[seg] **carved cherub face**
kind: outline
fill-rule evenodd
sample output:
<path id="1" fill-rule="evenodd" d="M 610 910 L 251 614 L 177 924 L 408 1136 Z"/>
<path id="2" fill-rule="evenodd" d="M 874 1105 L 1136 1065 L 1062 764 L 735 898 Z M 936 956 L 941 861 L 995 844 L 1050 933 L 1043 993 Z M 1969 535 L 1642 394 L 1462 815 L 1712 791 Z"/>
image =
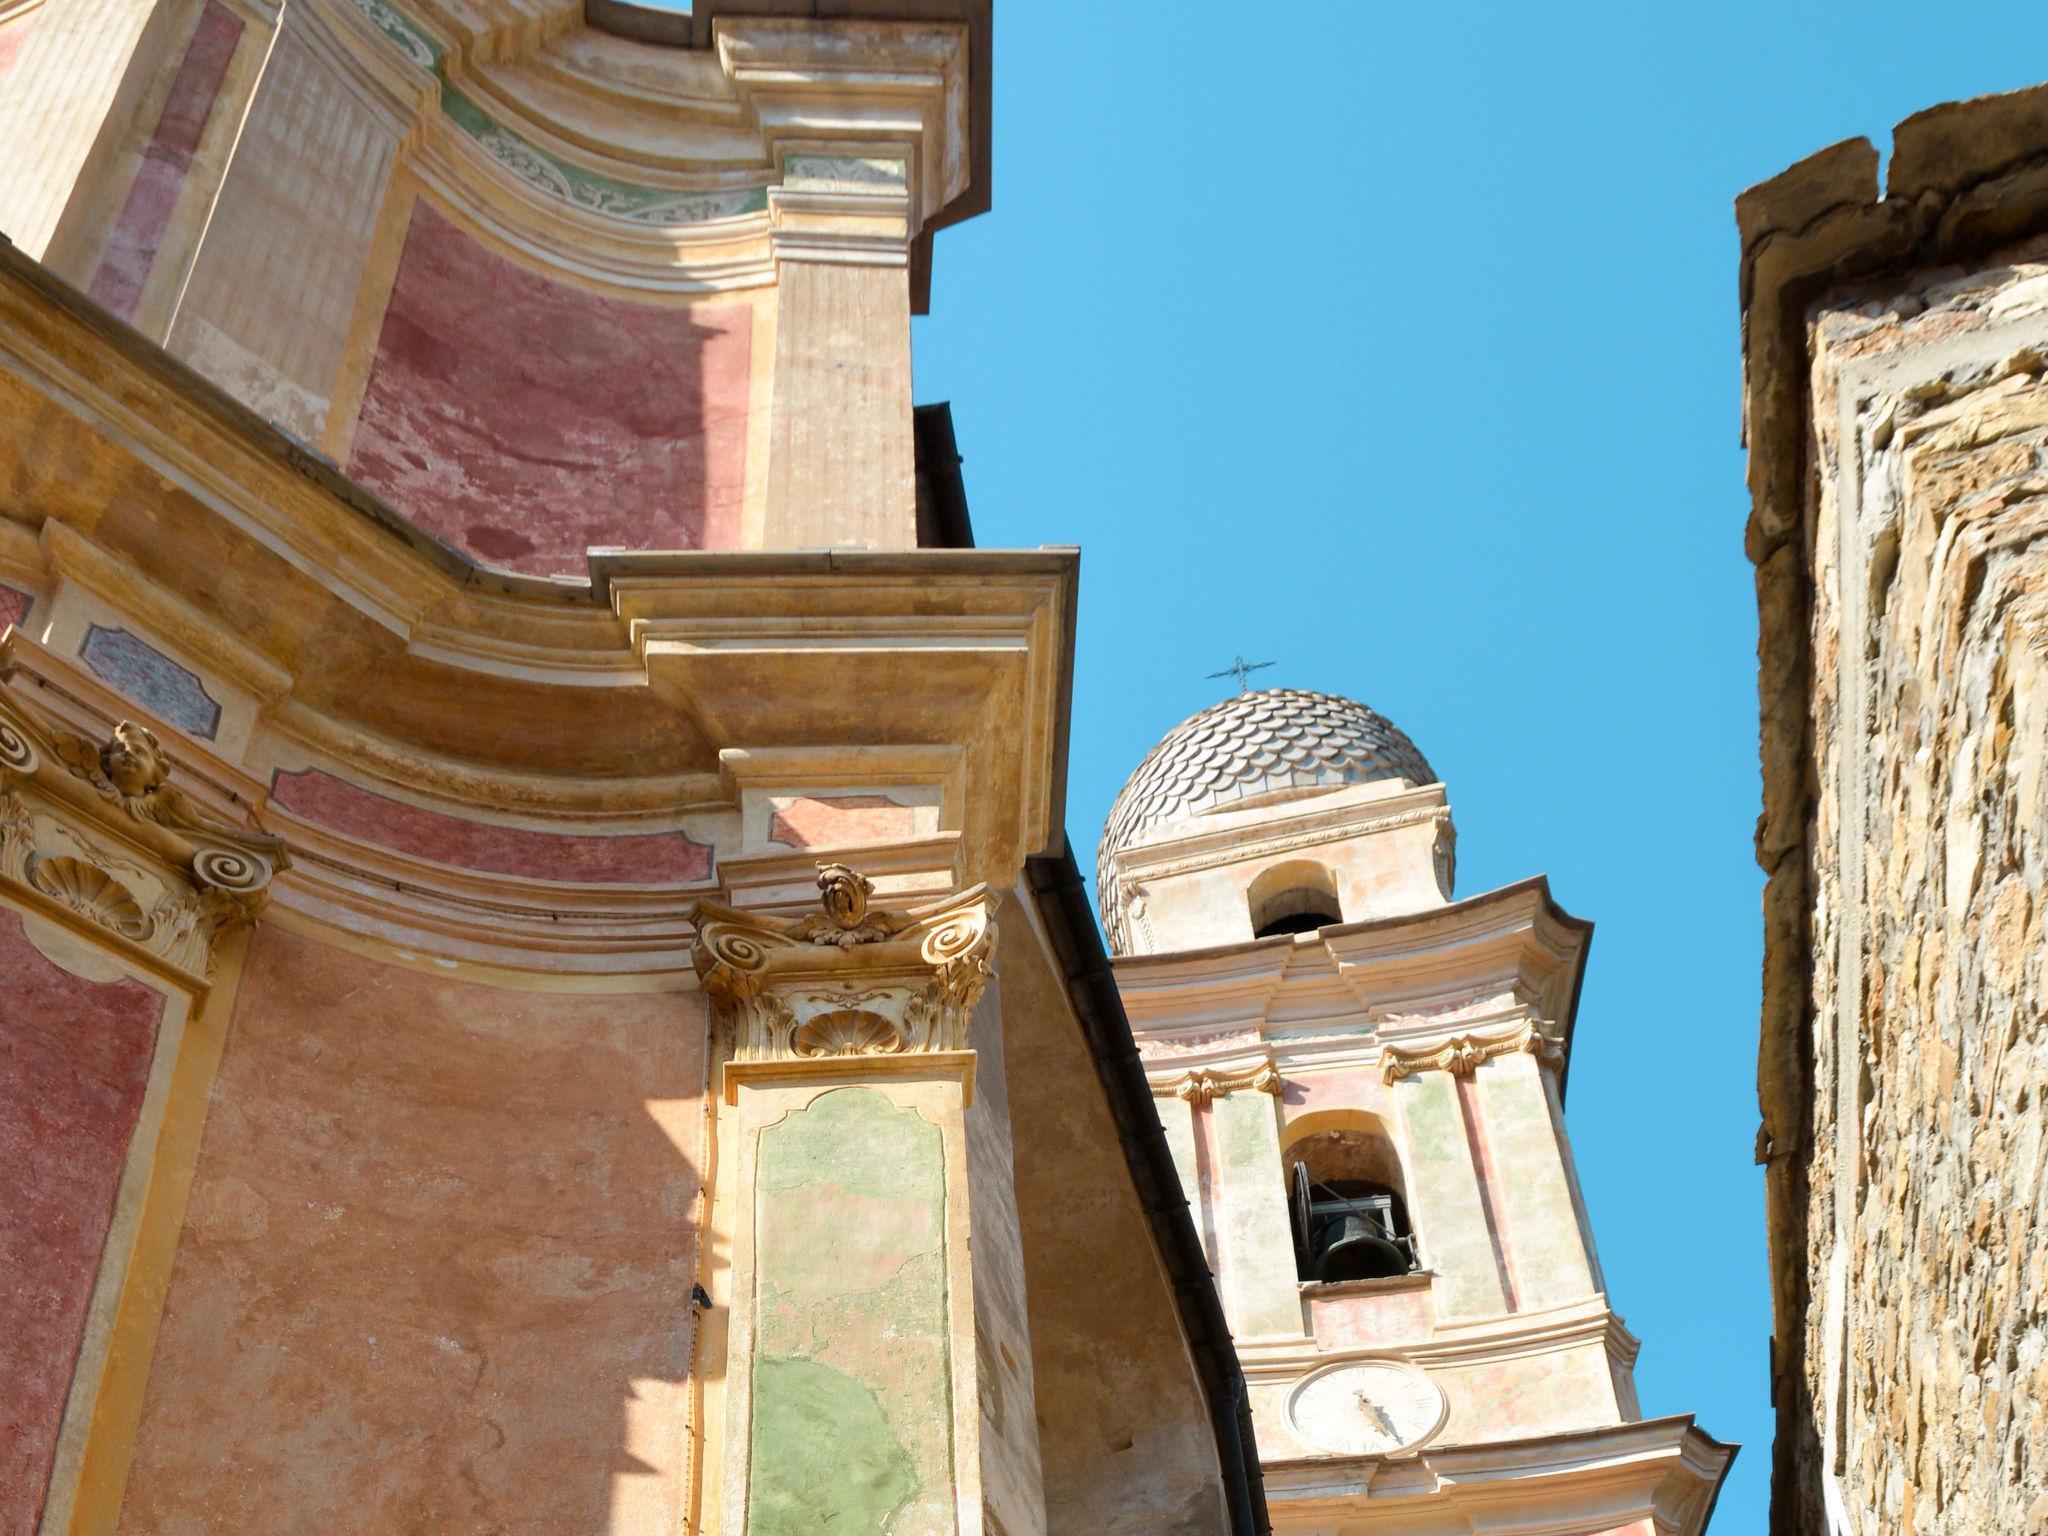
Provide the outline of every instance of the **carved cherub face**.
<path id="1" fill-rule="evenodd" d="M 125 721 L 116 726 L 113 738 L 101 751 L 101 767 L 108 780 L 123 796 L 135 799 L 162 785 L 169 774 L 158 738 L 147 728 Z"/>

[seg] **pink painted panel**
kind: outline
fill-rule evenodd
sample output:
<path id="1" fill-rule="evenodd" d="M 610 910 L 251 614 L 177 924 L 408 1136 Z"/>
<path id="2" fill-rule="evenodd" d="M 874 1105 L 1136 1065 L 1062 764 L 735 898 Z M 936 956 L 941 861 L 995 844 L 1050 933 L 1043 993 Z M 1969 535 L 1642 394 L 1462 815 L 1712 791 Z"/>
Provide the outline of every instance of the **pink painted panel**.
<path id="1" fill-rule="evenodd" d="M 0 1536 L 30 1536 L 37 1526 L 65 1404 L 120 1180 L 148 1079 L 164 1005 L 163 996 L 131 979 L 101 984 L 76 977 L 50 962 L 29 942 L 17 914 L 0 908 L 0 1278 L 0 1493 Z"/>
<path id="2" fill-rule="evenodd" d="M 379 962 L 267 924 L 257 930 L 239 987 L 151 1368 L 119 1530 L 124 1532 L 467 1536 L 680 1529 L 689 1377 L 707 1021 L 701 992 L 594 993 L 503 988 Z M 645 1523 L 624 1520 L 613 1499 L 632 1497 Z"/>
<path id="3" fill-rule="evenodd" d="M 1354 1071 L 1338 1071 L 1288 1076 L 1282 1095 L 1283 1123 L 1290 1123 L 1309 1113 L 1337 1109 L 1365 1110 L 1387 1119 L 1392 1117 L 1387 1086 L 1377 1073 Z"/>
<path id="4" fill-rule="evenodd" d="M 712 850 L 679 832 L 616 835 L 556 833 L 466 820 L 387 797 L 318 769 L 274 773 L 270 791 L 273 802 L 303 819 L 376 845 L 461 868 L 536 879 L 595 884 L 685 884 L 709 878 Z"/>
<path id="5" fill-rule="evenodd" d="M 24 47 L 35 21 L 42 13 L 43 8 L 39 7 L 19 19 L 0 27 L 0 80 L 4 78 Z"/>
<path id="6" fill-rule="evenodd" d="M 1379 1347 L 1427 1340 L 1432 1326 L 1429 1290 L 1420 1288 L 1369 1294 L 1309 1298 L 1311 1325 L 1319 1349 L 1327 1350 L 1350 1347 Z"/>
<path id="7" fill-rule="evenodd" d="M 769 841 L 798 849 L 827 846 L 848 847 L 907 839 L 914 833 L 915 810 L 881 795 L 862 794 L 820 797 L 800 797 L 772 815 L 769 826 Z"/>
<path id="8" fill-rule="evenodd" d="M 23 622 L 31 602 L 30 594 L 0 583 L 0 629 Z"/>
<path id="9" fill-rule="evenodd" d="M 584 573 L 587 548 L 678 549 L 737 547 L 743 486 L 751 359 L 751 309 L 744 305 L 656 306 L 607 297 L 544 277 L 493 252 L 422 200 L 415 206 L 353 442 L 348 472 L 424 527 L 486 562 L 532 574 Z"/>
<path id="10" fill-rule="evenodd" d="M 116 219 L 90 287 L 91 296 L 124 319 L 133 316 L 243 29 L 243 21 L 215 0 L 202 13 L 121 210 Z"/>

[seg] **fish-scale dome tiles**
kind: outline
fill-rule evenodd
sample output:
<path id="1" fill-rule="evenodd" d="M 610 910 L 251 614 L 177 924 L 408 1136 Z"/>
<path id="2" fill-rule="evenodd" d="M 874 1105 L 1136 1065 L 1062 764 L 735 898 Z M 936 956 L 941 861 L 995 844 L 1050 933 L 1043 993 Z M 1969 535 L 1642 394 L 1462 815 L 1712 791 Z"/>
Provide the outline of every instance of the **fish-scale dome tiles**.
<path id="1" fill-rule="evenodd" d="M 1434 773 L 1414 743 L 1392 723 L 1363 704 L 1338 696 L 1300 689 L 1269 689 L 1237 695 L 1189 717 L 1165 736 L 1138 765 L 1111 807 L 1098 852 L 1098 883 L 1105 929 L 1115 950 L 1125 949 L 1111 865 L 1113 855 L 1156 825 L 1280 793 L 1392 780 L 1421 784 L 1436 782 Z"/>

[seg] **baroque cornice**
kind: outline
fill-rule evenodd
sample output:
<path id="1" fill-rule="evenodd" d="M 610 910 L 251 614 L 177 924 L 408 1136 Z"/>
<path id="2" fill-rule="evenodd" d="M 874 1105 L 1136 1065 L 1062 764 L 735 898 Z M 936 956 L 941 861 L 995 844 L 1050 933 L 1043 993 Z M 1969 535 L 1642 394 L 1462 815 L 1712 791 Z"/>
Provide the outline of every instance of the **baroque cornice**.
<path id="1" fill-rule="evenodd" d="M 1564 1058 L 1562 1042 L 1534 1020 L 1526 1020 L 1508 1033 L 1491 1035 L 1462 1032 L 1428 1045 L 1382 1045 L 1380 1064 L 1384 1081 L 1390 1085 L 1428 1071 L 1445 1071 L 1456 1077 L 1469 1076 L 1487 1061 L 1521 1052 L 1533 1055 L 1543 1067 L 1557 1068 Z"/>

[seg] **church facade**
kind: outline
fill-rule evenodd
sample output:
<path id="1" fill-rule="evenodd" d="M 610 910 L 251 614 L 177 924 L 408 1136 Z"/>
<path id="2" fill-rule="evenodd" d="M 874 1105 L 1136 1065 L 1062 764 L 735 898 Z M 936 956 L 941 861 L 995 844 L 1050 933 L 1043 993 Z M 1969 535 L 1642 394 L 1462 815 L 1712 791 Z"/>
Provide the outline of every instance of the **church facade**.
<path id="1" fill-rule="evenodd" d="M 1411 745 L 1357 704 L 1316 702 L 1284 785 L 1248 736 L 1258 788 L 1203 798 L 1153 775 L 1104 844 L 1105 947 L 1062 830 L 1077 553 L 974 549 L 948 416 L 910 401 L 909 337 L 942 229 L 989 203 L 991 26 L 980 0 L 700 3 L 684 14 L 573 0 L 0 0 L 0 145 L 0 301 L 0 1162 L 0 1536 L 241 1532 L 1044 1533 L 1699 1531 L 1730 1453 L 1682 1420 L 1640 1420 L 1627 1379 L 1634 1345 L 1607 1307 L 1559 1116 L 1584 931 L 1533 884 L 1453 903 L 1444 793 Z"/>

